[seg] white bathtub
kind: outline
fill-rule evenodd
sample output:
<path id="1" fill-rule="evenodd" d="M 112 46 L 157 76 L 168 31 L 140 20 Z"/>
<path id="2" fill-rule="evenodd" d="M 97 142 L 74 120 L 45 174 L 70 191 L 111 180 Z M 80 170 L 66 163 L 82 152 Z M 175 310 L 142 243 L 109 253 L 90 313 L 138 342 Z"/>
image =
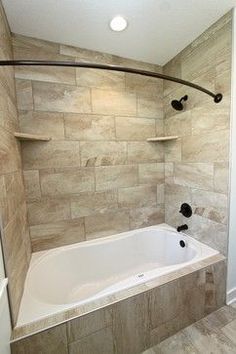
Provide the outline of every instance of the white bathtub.
<path id="1" fill-rule="evenodd" d="M 157 277 L 188 265 L 218 254 L 218 252 L 188 236 L 182 233 L 178 233 L 166 224 L 162 224 L 94 240 L 79 243 L 33 254 L 26 281 L 18 318 L 18 326 L 34 321 L 78 305 L 87 303 L 114 293 L 148 281 Z M 182 239 L 186 245 L 183 249 L 180 244 Z"/>

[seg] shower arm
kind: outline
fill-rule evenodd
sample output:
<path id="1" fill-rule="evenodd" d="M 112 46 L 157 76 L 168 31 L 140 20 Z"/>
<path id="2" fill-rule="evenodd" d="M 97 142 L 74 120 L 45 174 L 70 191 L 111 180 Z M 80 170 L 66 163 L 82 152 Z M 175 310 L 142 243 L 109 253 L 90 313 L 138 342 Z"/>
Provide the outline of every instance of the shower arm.
<path id="1" fill-rule="evenodd" d="M 0 66 L 44 66 L 67 67 L 76 67 L 106 70 L 108 70 L 121 72 L 125 72 L 145 76 L 157 78 L 178 83 L 193 88 L 202 92 L 214 98 L 214 102 L 218 103 L 222 100 L 223 96 L 221 93 L 214 93 L 206 89 L 201 86 L 185 80 L 155 72 L 138 69 L 126 67 L 124 67 L 117 65 L 105 64 L 101 64 L 84 62 L 60 61 L 35 60 L 0 60 Z"/>

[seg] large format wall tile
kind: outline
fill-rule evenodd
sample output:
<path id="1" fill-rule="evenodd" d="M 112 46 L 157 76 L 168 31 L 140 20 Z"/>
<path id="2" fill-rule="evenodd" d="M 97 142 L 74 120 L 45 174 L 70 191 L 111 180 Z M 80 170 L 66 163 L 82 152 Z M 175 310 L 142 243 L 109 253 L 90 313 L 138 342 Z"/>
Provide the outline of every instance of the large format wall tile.
<path id="1" fill-rule="evenodd" d="M 48 249 L 61 246 L 78 242 L 85 241 L 84 219 L 79 219 L 60 221 L 48 224 L 44 224 L 36 225 L 30 227 L 30 231 L 32 243 L 32 249 L 34 253 L 40 250 Z"/>
<path id="2" fill-rule="evenodd" d="M 130 223 L 131 229 L 135 229 L 140 228 L 147 227 L 152 225 L 156 225 L 164 222 L 165 217 L 164 216 L 164 206 L 160 205 L 156 205 L 158 206 L 150 208 L 149 206 L 130 210 Z"/>
<path id="3" fill-rule="evenodd" d="M 213 189 L 213 182 L 214 168 L 213 164 L 193 163 L 185 163 L 187 164 L 180 163 L 176 163 L 174 169 L 174 182 L 177 184 L 190 187 L 202 189 Z"/>
<path id="4" fill-rule="evenodd" d="M 191 204 L 191 189 L 188 187 L 183 186 L 170 183 L 172 184 L 166 184 L 165 189 L 165 206 L 166 208 L 171 207 L 176 209 L 176 212 L 179 212 L 179 209 L 182 203 L 187 203 Z"/>
<path id="5" fill-rule="evenodd" d="M 182 156 L 182 142 L 179 138 L 178 140 L 168 141 L 165 144 L 164 150 L 165 162 L 181 162 Z"/>
<path id="6" fill-rule="evenodd" d="M 119 165 L 123 165 L 126 164 L 127 156 L 127 146 L 126 142 L 106 142 L 93 142 L 91 145 L 91 142 L 81 142 L 80 147 L 81 153 L 80 151 L 81 157 L 81 165 L 86 167 L 93 166 Z"/>
<path id="7" fill-rule="evenodd" d="M 63 70 L 54 75 L 51 71 L 38 71 L 34 73 L 30 70 L 17 71 L 19 91 L 20 125 L 25 131 L 43 134 L 44 128 L 53 140 L 48 143 L 22 143 L 23 151 L 24 170 L 28 172 L 24 178 L 27 187 L 29 208 L 33 206 L 29 213 L 30 225 L 50 224 L 85 218 L 85 236 L 91 222 L 91 232 L 95 238 L 96 229 L 93 220 L 94 214 L 99 222 L 98 235 L 107 234 L 117 229 L 116 221 L 110 226 L 108 221 L 111 214 L 126 212 L 129 221 L 125 220 L 123 229 L 141 227 L 164 221 L 164 209 L 166 220 L 174 226 L 183 221 L 178 212 L 181 203 L 188 202 L 193 206 L 195 219 L 202 218 L 204 226 L 208 221 L 215 230 L 215 223 L 221 225 L 223 230 L 227 225 L 227 209 L 222 204 L 227 193 L 230 89 L 231 17 L 228 15 L 215 24 L 164 67 L 164 73 L 178 77 L 187 78 L 213 91 L 222 91 L 224 98 L 220 104 L 215 105 L 210 98 L 198 91 L 168 82 L 131 74 L 79 68 L 75 71 L 71 70 L 68 74 Z M 40 58 L 64 58 L 122 65 L 158 72 L 163 72 L 160 67 L 89 50 L 38 40 L 21 36 L 14 36 L 13 44 L 15 59 L 39 54 Z M 213 207 L 207 199 L 196 200 L 197 190 L 219 193 L 218 203 Z M 185 105 L 185 110 L 181 112 L 174 111 L 170 104 L 170 100 L 182 97 L 185 93 L 190 96 Z M 165 135 L 178 135 L 179 139 L 172 142 L 158 143 L 147 143 L 146 138 Z M 74 239 L 73 229 L 68 222 L 67 241 Z M 220 239 L 216 235 L 217 245 Z M 220 250 L 224 248 L 220 241 Z M 102 231 L 102 217 L 104 222 Z"/>
<path id="8" fill-rule="evenodd" d="M 227 161 L 229 157 L 229 131 L 225 130 L 221 130 L 223 131 L 213 132 L 202 135 L 190 136 L 183 139 L 182 150 L 182 157 L 183 161 L 190 162 L 210 162 L 208 163 L 216 162 Z"/>
<path id="9" fill-rule="evenodd" d="M 111 189 L 125 187 L 129 187 L 134 186 L 138 184 L 138 173 L 137 166 L 130 166 L 126 165 L 128 166 L 112 166 L 96 168 L 95 170 L 96 182 L 96 190 L 98 191 Z"/>
<path id="10" fill-rule="evenodd" d="M 24 171 L 24 182 L 26 197 L 28 201 L 33 200 L 39 200 L 41 197 L 41 193 L 39 175 L 39 171 L 37 170 L 27 170 L 29 171 Z"/>
<path id="11" fill-rule="evenodd" d="M 231 39 L 232 33 L 231 13 L 228 13 L 214 24 L 167 64 L 163 68 L 164 73 L 168 75 L 172 74 L 179 77 L 201 85 L 215 92 L 220 92 L 224 95 L 221 103 L 215 104 L 212 99 L 195 90 L 182 86 L 177 85 L 164 81 L 164 120 L 165 134 L 180 135 L 179 139 L 173 142 L 165 144 L 165 221 L 175 227 L 186 222 L 189 227 L 188 233 L 192 236 L 225 254 L 227 253 L 228 200 L 229 156 L 230 128 L 231 50 Z M 181 97 L 187 93 L 188 99 L 184 106 L 184 110 L 180 112 L 175 111 L 170 104 L 171 100 Z M 185 202 L 189 203 L 193 209 L 193 216 L 189 219 L 183 218 L 178 212 L 180 205 Z"/>
<path id="12" fill-rule="evenodd" d="M 148 331 L 149 327 L 148 297 L 148 296 L 145 292 L 136 297 L 131 298 L 123 301 L 115 305 L 113 309 L 113 318 L 114 334 L 116 341 L 116 353 L 120 353 L 133 354 L 138 353 L 148 347 L 149 341 L 149 335 Z"/>
<path id="13" fill-rule="evenodd" d="M 148 138 L 156 136 L 155 131 L 155 119 L 138 118 L 138 119 L 126 117 L 116 117 L 116 135 L 118 140 L 124 140 L 128 141 L 132 140 L 137 141 L 139 140 L 143 141 Z"/>
<path id="14" fill-rule="evenodd" d="M 220 105 L 216 107 L 211 104 L 206 104 L 206 107 L 197 107 L 191 111 L 192 129 L 192 134 L 195 135 L 205 134 L 208 132 L 222 130 L 229 129 L 230 125 L 230 117 L 228 111 L 225 107 L 225 105 L 222 106 Z M 221 90 L 217 91 L 220 92 Z"/>
<path id="15" fill-rule="evenodd" d="M 16 321 L 18 308 L 20 303 L 23 290 L 24 281 L 28 267 L 30 254 L 30 245 L 28 241 L 29 234 L 28 233 L 27 224 L 26 207 L 23 203 L 17 210 L 12 218 L 5 228 L 2 238 L 4 252 L 5 262 L 6 269 L 9 280 L 10 304 L 14 315 L 13 320 Z"/>
<path id="16" fill-rule="evenodd" d="M 149 144 L 147 138 L 163 135 L 163 82 L 154 78 L 142 77 L 138 75 L 119 72 L 81 68 L 76 69 L 54 68 L 23 68 L 17 68 L 15 75 L 17 80 L 20 127 L 25 132 L 50 136 L 52 140 L 48 142 L 26 142 L 22 143 L 25 184 L 27 193 L 29 219 L 33 250 L 45 249 L 93 238 L 118 232 L 163 221 L 163 210 L 159 206 L 164 204 L 164 156 L 162 144 Z M 162 72 L 162 68 L 155 65 L 118 57 L 112 55 L 21 36 L 13 35 L 14 59 L 31 58 L 35 59 L 84 61 L 115 64 L 157 72 Z M 77 220 L 85 223 L 85 234 L 80 233 L 76 236 Z M 118 203 L 118 188 L 121 197 Z"/>
<path id="17" fill-rule="evenodd" d="M 75 61 L 72 57 L 59 54 L 59 46 L 58 44 L 41 40 L 35 40 L 30 37 L 26 39 L 24 36 L 14 35 L 12 39 L 14 51 L 14 55 L 17 59 L 26 60 L 36 60 L 65 61 Z M 64 67 L 59 67 L 55 69 L 55 67 L 45 66 L 47 67 L 39 66 L 16 66 L 15 69 L 15 77 L 18 79 L 27 79 L 39 81 L 51 82 L 75 85 L 76 81 L 75 76 L 75 68 Z"/>
<path id="18" fill-rule="evenodd" d="M 87 216 L 99 213 L 103 213 L 108 211 L 112 209 L 116 209 L 118 207 L 117 192 L 116 190 L 106 190 L 108 191 L 96 192 L 86 192 L 76 195 L 71 198 L 71 213 L 72 218 Z"/>
<path id="19" fill-rule="evenodd" d="M 227 241 L 228 233 L 228 229 L 227 225 L 215 221 L 203 216 L 195 214 L 192 218 L 189 224 L 190 233 L 198 240 L 206 244 L 211 247 L 216 249 L 223 254 L 227 256 L 228 239 Z"/>
<path id="20" fill-rule="evenodd" d="M 139 182 L 141 184 L 156 184 L 160 185 L 160 184 L 164 183 L 164 163 L 152 163 L 148 164 L 141 164 L 138 166 Z"/>
<path id="21" fill-rule="evenodd" d="M 102 329 L 111 325 L 112 323 L 112 309 L 108 307 L 106 307 L 106 308 L 95 311 L 89 314 L 73 320 L 69 322 L 68 323 L 68 342 L 70 343 L 78 340 L 84 337 L 86 337 L 90 334 L 94 332 L 96 332 Z"/>
<path id="22" fill-rule="evenodd" d="M 45 198 L 38 201 L 28 203 L 28 216 L 30 225 L 37 225 L 46 223 L 50 223 L 57 222 L 63 220 L 68 220 L 70 217 L 70 201 L 64 198 L 49 198 L 45 199 Z"/>
<path id="23" fill-rule="evenodd" d="M 156 136 L 159 137 L 164 136 L 164 123 L 162 118 L 158 119 L 156 119 Z"/>
<path id="24" fill-rule="evenodd" d="M 8 211 L 6 206 L 7 204 L 7 200 L 5 184 L 4 175 L 0 176 L 0 213 L 3 225 L 3 226 L 6 225 L 9 219 Z"/>
<path id="25" fill-rule="evenodd" d="M 227 202 L 228 204 L 227 196 L 224 194 L 217 193 L 213 192 L 200 190 L 196 189 L 192 189 L 192 201 L 194 205 L 197 205 L 203 207 L 208 207 L 223 208 L 227 209 Z"/>
<path id="26" fill-rule="evenodd" d="M 12 354 L 34 354 L 38 353 L 47 354 L 68 354 L 67 347 L 66 325 L 64 324 L 45 331 L 24 339 L 19 342 L 14 343 L 12 346 Z"/>
<path id="27" fill-rule="evenodd" d="M 125 81 L 127 90 L 142 94 L 149 95 L 147 96 L 155 97 L 157 96 L 162 97 L 163 87 L 163 81 L 152 77 L 147 77 L 139 75 L 135 75 L 131 73 L 126 73 L 125 76 Z M 153 71 L 153 68 L 148 69 L 152 71 Z"/>
<path id="28" fill-rule="evenodd" d="M 150 294 L 149 310 L 150 312 L 150 326 L 151 332 L 150 341 L 151 345 L 156 344 L 177 332 L 188 325 L 197 321 L 205 316 L 209 313 L 221 307 L 225 300 L 225 294 L 222 286 L 221 285 L 222 282 L 220 278 L 224 276 L 226 268 L 224 262 L 222 262 L 186 276 L 182 277 L 160 287 L 155 288 Z"/>
<path id="29" fill-rule="evenodd" d="M 161 119 L 163 118 L 163 106 L 162 97 L 158 98 L 159 97 L 151 97 L 144 94 L 145 95 L 138 95 L 137 102 L 137 115 L 140 117 L 145 117 Z"/>
<path id="30" fill-rule="evenodd" d="M 59 53 L 59 44 L 48 41 L 32 38 L 34 37 L 26 37 L 22 35 L 20 35 L 12 34 L 12 40 L 14 52 L 14 55 L 17 57 L 16 53 L 23 52 L 24 54 L 29 52 L 32 53 L 34 52 L 39 53 L 41 52 L 48 53 L 48 55 Z"/>
<path id="31" fill-rule="evenodd" d="M 0 230 L 3 248 L 6 273 L 9 281 L 8 286 L 8 290 L 13 326 L 16 322 L 19 308 L 24 286 L 25 279 L 31 255 L 31 247 L 27 219 L 27 212 L 24 187 L 22 175 L 22 169 L 20 145 L 16 140 L 14 136 L 14 132 L 19 130 L 19 122 L 17 114 L 17 107 L 14 74 L 14 68 L 1 67 L 0 72 L 1 81 L 0 86 L 0 220 L 1 230 Z M 0 53 L 1 60 L 12 60 L 13 58 L 11 39 L 11 35 L 1 2 L 0 3 L 0 36 L 1 40 Z M 20 80 L 15 83 L 18 90 L 17 98 L 19 107 L 23 109 L 32 109 L 33 105 L 31 81 Z"/>
<path id="32" fill-rule="evenodd" d="M 125 91 L 106 90 L 98 89 L 92 89 L 92 109 L 94 113 L 99 114 L 108 114 L 119 115 L 136 116 L 136 95 L 132 93 Z"/>
<path id="33" fill-rule="evenodd" d="M 187 111 L 175 115 L 170 117 L 170 118 L 164 120 L 165 127 L 165 131 L 166 135 L 171 135 L 175 136 L 175 135 L 179 136 L 183 136 L 190 135 L 191 133 L 192 127 L 192 123 L 191 116 L 192 118 L 192 113 L 191 111 Z"/>
<path id="34" fill-rule="evenodd" d="M 46 60 L 59 61 L 57 60 L 66 61 L 74 61 L 74 57 L 66 56 L 59 54 L 59 44 L 51 42 L 40 40 L 35 40 L 34 38 L 26 37 L 18 35 L 16 37 L 13 33 L 12 41 L 14 52 L 14 57 L 18 59 L 25 60 L 25 59 L 32 60 Z M 59 67 L 55 69 L 55 67 L 31 66 L 19 66 L 15 68 L 15 77 L 18 79 L 27 79 L 31 80 L 61 83 L 75 85 L 76 82 L 75 77 L 75 68 L 68 68 Z"/>
<path id="35" fill-rule="evenodd" d="M 33 82 L 34 107 L 36 111 L 46 111 L 80 113 L 91 113 L 91 104 L 90 89 L 85 87 L 79 87 L 70 85 L 66 85 L 50 83 Z"/>
<path id="36" fill-rule="evenodd" d="M 22 111 L 19 112 L 20 127 L 23 132 L 33 134 L 45 135 L 49 136 L 53 139 L 64 139 L 64 122 L 62 113 L 46 112 Z"/>
<path id="37" fill-rule="evenodd" d="M 8 216 L 5 221 L 7 223 L 3 223 L 3 226 L 7 225 L 7 224 L 15 214 L 19 207 L 20 208 L 24 203 L 25 199 L 24 190 L 22 187 L 23 182 L 22 177 L 21 170 L 4 175 L 4 183 L 5 191 L 7 198 L 7 200 L 5 206 L 7 212 L 7 216 Z"/>
<path id="38" fill-rule="evenodd" d="M 2 82 L 0 84 L 1 88 L 0 105 L 1 109 L 0 114 L 0 126 L 5 129 L 9 131 L 17 130 L 19 126 L 19 122 L 17 114 L 17 109 L 15 100 L 11 97 L 9 96 L 9 92 L 4 86 Z M 1 75 L 2 80 L 3 79 L 4 75 Z M 6 67 L 2 68 L 3 71 Z"/>
<path id="39" fill-rule="evenodd" d="M 48 66 L 44 67 L 30 66 L 26 67 L 22 66 L 17 66 L 15 70 L 15 77 L 18 79 L 29 79 L 37 81 L 51 82 L 65 84 L 75 85 L 76 82 L 75 77 L 75 68 L 67 67 L 66 68 L 60 67 L 56 67 L 58 68 Z M 30 60 L 34 59 L 35 60 L 41 60 L 64 61 L 73 61 L 73 58 L 56 54 L 50 54 L 46 51 L 31 50 L 28 52 L 18 50 L 14 48 L 15 54 L 18 58 L 22 58 L 22 60 L 26 60 L 26 59 Z"/>
<path id="40" fill-rule="evenodd" d="M 126 211 L 120 211 L 108 212 L 104 214 L 99 214 L 87 216 L 85 218 L 85 227 L 86 235 L 87 239 L 92 239 L 105 236 L 119 233 L 125 231 L 129 230 L 129 216 Z"/>
<path id="41" fill-rule="evenodd" d="M 116 89 L 120 90 L 125 89 L 125 73 L 106 70 L 94 69 L 77 68 L 76 71 L 76 75 L 77 85 L 80 86 L 92 87 L 106 89 Z"/>
<path id="42" fill-rule="evenodd" d="M 73 57 L 78 61 L 82 61 L 100 63 L 111 63 L 113 59 L 113 55 L 96 51 L 94 51 L 82 48 L 66 45 L 61 44 L 59 45 L 60 49 L 59 50 L 60 54 L 67 55 Z"/>
<path id="43" fill-rule="evenodd" d="M 0 137 L 1 141 L 0 158 L 0 170 L 5 172 L 3 173 L 10 173 L 20 169 L 21 165 L 20 148 L 16 141 L 16 140 L 13 135 L 13 134 L 4 129 L 0 127 Z"/>
<path id="44" fill-rule="evenodd" d="M 74 170 L 69 169 L 62 172 L 53 173 L 43 172 L 40 175 L 40 180 L 42 195 L 45 196 L 49 196 L 53 197 L 54 196 L 74 194 L 82 192 L 87 192 L 95 190 L 95 185 L 94 172 L 93 167 L 89 169 L 72 169 Z"/>
<path id="45" fill-rule="evenodd" d="M 22 144 L 23 164 L 25 170 L 35 170 L 57 168 L 80 167 L 79 142 L 73 141 L 62 141 L 37 142 L 28 142 Z"/>
<path id="46" fill-rule="evenodd" d="M 138 163 L 157 162 L 163 162 L 164 158 L 163 146 L 159 143 L 135 142 L 129 142 L 128 145 L 128 163 L 132 164 L 133 163 Z"/>
<path id="47" fill-rule="evenodd" d="M 229 186 L 229 163 L 224 162 L 222 163 L 215 163 L 214 166 L 214 189 L 218 192 L 224 193 L 227 194 Z"/>
<path id="48" fill-rule="evenodd" d="M 145 186 L 140 186 L 127 188 L 123 188 L 119 189 L 118 194 L 118 202 L 120 207 L 136 208 L 141 207 L 155 207 L 157 202 L 156 186 L 149 186 L 143 185 Z"/>
<path id="49" fill-rule="evenodd" d="M 85 337 L 76 342 L 69 344 L 69 354 L 86 354 L 91 353 L 102 354 L 106 353 L 107 354 L 111 354 L 115 353 L 114 348 L 112 330 L 109 326 L 100 330 L 92 334 L 87 337 Z"/>
<path id="50" fill-rule="evenodd" d="M 164 183 L 162 184 L 157 185 L 157 205 L 158 205 L 162 204 L 164 208 L 165 198 L 165 185 Z"/>
<path id="51" fill-rule="evenodd" d="M 25 80 L 16 80 L 16 92 L 17 102 L 17 106 L 19 110 L 32 110 L 33 108 L 33 102 L 32 85 L 31 81 Z"/>
<path id="52" fill-rule="evenodd" d="M 97 140 L 115 140 L 115 120 L 113 116 L 92 115 L 84 114 L 78 114 L 64 113 L 65 129 L 65 133 L 66 139 L 71 140 L 82 140 L 86 141 Z"/>

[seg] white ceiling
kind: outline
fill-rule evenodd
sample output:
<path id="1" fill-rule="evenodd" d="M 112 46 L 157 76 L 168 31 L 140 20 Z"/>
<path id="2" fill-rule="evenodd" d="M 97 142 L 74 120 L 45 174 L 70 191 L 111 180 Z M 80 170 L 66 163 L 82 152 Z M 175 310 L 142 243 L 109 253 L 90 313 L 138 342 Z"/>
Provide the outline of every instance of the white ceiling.
<path id="1" fill-rule="evenodd" d="M 125 57 L 162 65 L 167 62 L 192 41 L 214 22 L 236 5 L 236 0 L 2 0 L 9 21 L 12 32 L 34 37 L 109 53 Z M 125 16 L 129 23 L 128 27 L 123 33 L 112 32 L 109 28 L 109 21 L 117 14 Z"/>

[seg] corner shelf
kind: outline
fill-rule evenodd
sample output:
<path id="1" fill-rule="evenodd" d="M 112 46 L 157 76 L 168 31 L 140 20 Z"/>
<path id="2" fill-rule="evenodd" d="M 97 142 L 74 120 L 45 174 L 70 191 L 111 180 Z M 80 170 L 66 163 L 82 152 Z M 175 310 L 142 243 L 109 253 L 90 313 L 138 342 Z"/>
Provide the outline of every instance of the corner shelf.
<path id="1" fill-rule="evenodd" d="M 161 142 L 175 140 L 179 138 L 179 136 L 167 136 L 165 137 L 158 137 L 148 138 L 147 141 L 150 142 Z"/>
<path id="2" fill-rule="evenodd" d="M 51 139 L 51 137 L 47 136 L 32 134 L 27 133 L 15 132 L 14 134 L 15 138 L 16 138 L 21 141 L 50 141 Z"/>

